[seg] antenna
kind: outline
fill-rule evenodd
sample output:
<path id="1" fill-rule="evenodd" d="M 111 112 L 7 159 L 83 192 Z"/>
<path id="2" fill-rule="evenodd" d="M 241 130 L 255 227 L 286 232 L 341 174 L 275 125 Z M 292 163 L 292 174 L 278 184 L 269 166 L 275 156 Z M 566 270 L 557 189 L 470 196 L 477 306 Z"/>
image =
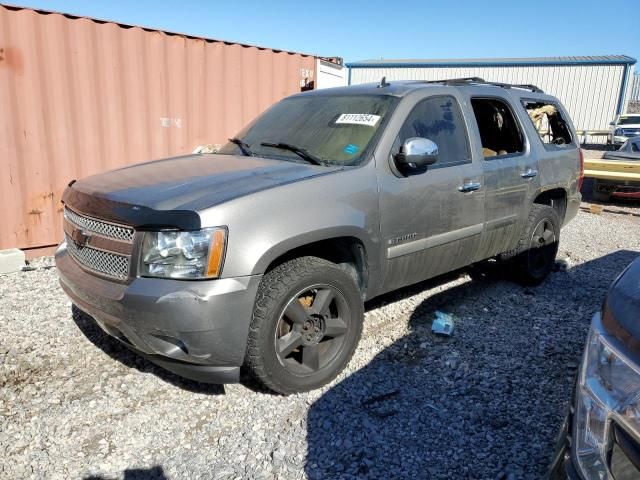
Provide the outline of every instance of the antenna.
<path id="1" fill-rule="evenodd" d="M 386 76 L 383 76 L 381 80 L 379 86 L 378 84 L 377 88 L 383 88 L 391 85 L 389 84 L 391 83 L 387 83 L 386 80 Z"/>

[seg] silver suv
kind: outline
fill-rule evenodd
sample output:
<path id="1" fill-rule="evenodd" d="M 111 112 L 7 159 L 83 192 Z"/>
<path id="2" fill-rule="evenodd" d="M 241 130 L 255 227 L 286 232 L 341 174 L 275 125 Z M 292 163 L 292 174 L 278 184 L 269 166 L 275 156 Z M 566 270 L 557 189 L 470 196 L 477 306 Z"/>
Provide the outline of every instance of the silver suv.
<path id="1" fill-rule="evenodd" d="M 283 394 L 314 389 L 331 381 L 348 363 L 361 336 L 365 299 L 488 259 L 495 259 L 522 283 L 541 283 L 553 267 L 562 226 L 575 216 L 579 206 L 582 158 L 573 127 L 561 103 L 534 86 L 497 84 L 472 78 L 433 82 L 390 82 L 307 92 L 284 99 L 265 112 L 216 153 L 183 156 L 139 164 L 72 182 L 63 196 L 65 239 L 55 254 L 61 283 L 77 307 L 88 314 L 110 335 L 167 370 L 199 381 L 222 383 L 237 381 L 242 366 L 268 387 Z"/>

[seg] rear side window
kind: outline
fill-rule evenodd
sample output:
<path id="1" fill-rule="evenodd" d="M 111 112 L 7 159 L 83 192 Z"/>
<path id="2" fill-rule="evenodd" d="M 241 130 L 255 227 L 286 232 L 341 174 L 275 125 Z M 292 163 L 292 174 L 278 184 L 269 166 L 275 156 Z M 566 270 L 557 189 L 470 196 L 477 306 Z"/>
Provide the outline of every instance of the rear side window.
<path id="1" fill-rule="evenodd" d="M 478 127 L 481 139 L 483 150 L 483 154 L 486 159 L 493 157 L 506 155 L 521 154 L 524 150 L 523 136 L 519 126 L 510 108 L 504 101 L 494 98 L 472 98 L 471 102 Z"/>
<path id="2" fill-rule="evenodd" d="M 441 96 L 437 97 L 431 97 L 421 101 L 415 106 L 405 121 L 395 142 L 394 149 L 398 150 L 407 139 L 414 137 L 421 137 L 435 142 L 438 147 L 438 159 L 434 166 L 451 166 L 466 163 L 471 161 L 466 125 L 458 103 L 455 98 L 448 96 Z"/>
<path id="3" fill-rule="evenodd" d="M 557 105 L 549 102 L 528 100 L 524 100 L 523 104 L 545 147 L 565 147 L 573 145 L 573 141 L 571 132 Z"/>

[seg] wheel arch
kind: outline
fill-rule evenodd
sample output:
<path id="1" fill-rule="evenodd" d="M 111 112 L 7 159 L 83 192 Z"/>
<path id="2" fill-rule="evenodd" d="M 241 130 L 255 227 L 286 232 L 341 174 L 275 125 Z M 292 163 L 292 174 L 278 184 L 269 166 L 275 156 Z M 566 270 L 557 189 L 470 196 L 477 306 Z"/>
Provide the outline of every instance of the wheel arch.
<path id="1" fill-rule="evenodd" d="M 535 197 L 533 203 L 536 204 L 546 205 L 552 207 L 557 213 L 563 226 L 566 213 L 569 194 L 566 188 L 562 186 L 554 186 L 538 192 Z"/>
<path id="2" fill-rule="evenodd" d="M 332 262 L 344 269 L 353 277 L 364 298 L 369 287 L 370 269 L 370 249 L 360 232 L 349 228 L 337 230 L 332 228 L 330 233 L 323 230 L 300 235 L 286 240 L 273 246 L 263 254 L 254 267 L 254 274 L 266 273 L 287 260 L 302 256 L 315 256 Z"/>

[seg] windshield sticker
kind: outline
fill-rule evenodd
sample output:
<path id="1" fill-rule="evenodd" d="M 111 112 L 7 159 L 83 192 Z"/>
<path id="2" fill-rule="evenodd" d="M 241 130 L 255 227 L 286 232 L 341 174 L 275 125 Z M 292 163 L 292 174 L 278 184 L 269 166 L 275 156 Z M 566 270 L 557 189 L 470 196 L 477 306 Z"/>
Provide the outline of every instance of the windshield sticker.
<path id="1" fill-rule="evenodd" d="M 346 113 L 340 115 L 335 122 L 337 124 L 349 124 L 358 125 L 375 126 L 381 117 L 378 115 L 370 114 L 366 114 Z"/>
<path id="2" fill-rule="evenodd" d="M 356 145 L 352 144 L 349 144 L 345 146 L 343 150 L 344 152 L 350 155 L 354 155 L 359 149 L 360 148 Z"/>

